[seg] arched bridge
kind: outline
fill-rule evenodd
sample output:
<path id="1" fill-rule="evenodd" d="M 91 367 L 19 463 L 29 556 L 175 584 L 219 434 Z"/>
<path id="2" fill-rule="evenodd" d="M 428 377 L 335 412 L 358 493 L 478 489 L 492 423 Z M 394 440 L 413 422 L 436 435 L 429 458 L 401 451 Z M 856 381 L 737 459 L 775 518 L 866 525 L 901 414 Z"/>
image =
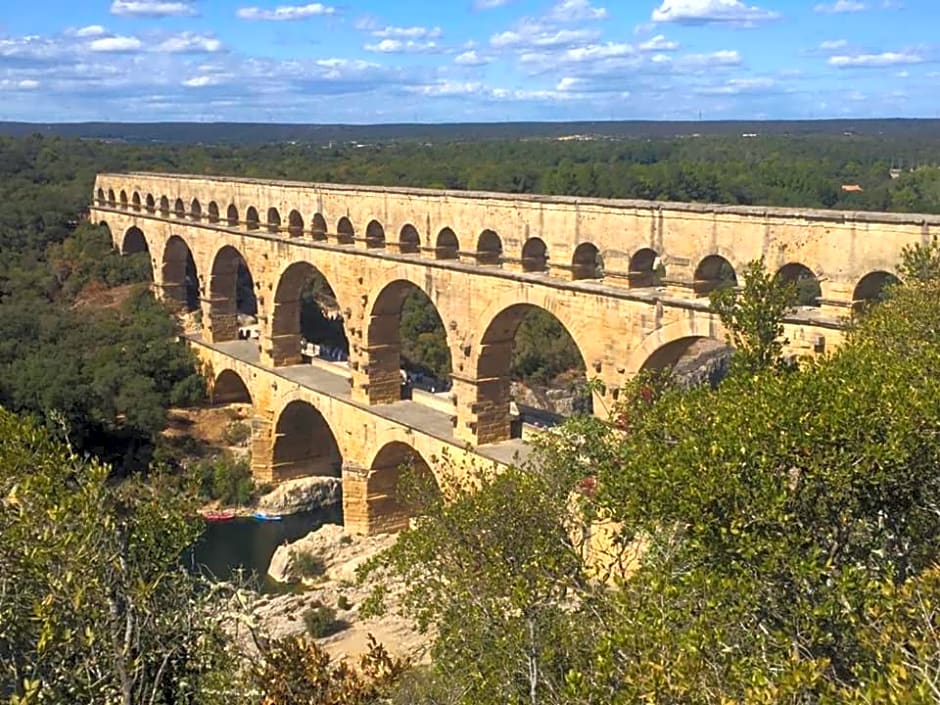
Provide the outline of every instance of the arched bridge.
<path id="1" fill-rule="evenodd" d="M 902 246 L 926 241 L 940 230 L 940 217 L 590 199 L 354 186 L 150 173 L 107 173 L 97 176 L 90 218 L 107 224 L 121 252 L 149 251 L 156 292 L 201 314 L 201 329 L 192 342 L 213 373 L 216 393 L 252 400 L 256 411 L 254 472 L 261 478 L 274 479 L 346 465 L 370 469 L 388 442 L 432 454 L 468 446 L 480 457 L 505 463 L 515 449 L 510 414 L 510 369 L 513 338 L 526 312 L 538 308 L 549 312 L 565 326 L 578 348 L 589 375 L 605 382 L 594 398 L 595 413 L 604 414 L 626 382 L 641 369 L 671 364 L 698 338 L 724 338 L 718 322 L 708 310 L 707 292 L 737 278 L 745 262 L 763 255 L 768 266 L 809 289 L 803 305 L 786 323 L 792 351 L 814 354 L 840 344 L 842 319 L 861 301 L 877 298 L 884 283 L 891 280 Z M 400 330 L 403 300 L 415 289 L 430 298 L 444 325 L 453 368 L 451 393 L 426 404 L 401 401 Z M 349 339 L 348 373 L 302 364 L 300 321 L 303 291 L 312 278 L 328 282 Z M 258 342 L 238 340 L 239 266 L 249 271 L 260 329 Z M 336 442 L 312 441 L 308 430 L 323 423 Z"/>

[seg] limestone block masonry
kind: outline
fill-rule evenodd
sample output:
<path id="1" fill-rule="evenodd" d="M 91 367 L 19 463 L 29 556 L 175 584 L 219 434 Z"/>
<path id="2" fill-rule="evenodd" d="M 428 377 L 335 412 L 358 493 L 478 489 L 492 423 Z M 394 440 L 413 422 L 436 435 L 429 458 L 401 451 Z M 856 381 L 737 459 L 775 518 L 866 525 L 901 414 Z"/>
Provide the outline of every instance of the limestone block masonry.
<path id="1" fill-rule="evenodd" d="M 200 354 L 210 367 L 221 396 L 247 396 L 255 407 L 253 448 L 259 478 L 278 480 L 301 474 L 343 473 L 347 524 L 366 530 L 397 523 L 369 516 L 369 474 L 392 466 L 387 456 L 374 465 L 383 433 L 399 434 L 369 408 L 398 404 L 401 301 L 414 288 L 426 293 L 443 321 L 453 365 L 449 446 L 476 449 L 510 439 L 510 368 L 513 336 L 526 312 L 536 307 L 549 311 L 568 329 L 582 356 L 589 376 L 604 382 L 594 401 L 595 414 L 604 415 L 625 383 L 640 370 L 670 364 L 691 342 L 704 337 L 724 339 L 718 320 L 708 310 L 707 292 L 727 280 L 738 281 L 744 263 L 761 256 L 771 270 L 816 280 L 820 296 L 787 320 L 786 331 L 793 353 L 818 354 L 841 344 L 844 319 L 858 303 L 877 298 L 881 287 L 892 278 L 903 246 L 927 242 L 940 232 L 940 217 L 933 216 L 590 199 L 342 185 L 147 173 L 104 173 L 97 176 L 89 218 L 108 227 L 121 252 L 149 251 L 156 293 L 202 315 Z M 321 276 L 333 289 L 351 346 L 345 404 L 357 412 L 338 411 L 336 394 L 307 399 L 336 436 L 335 449 L 292 440 L 310 419 L 284 406 L 261 371 L 293 368 L 300 360 L 300 294 L 313 276 Z M 226 356 L 217 345 L 237 338 L 236 284 L 242 262 L 252 276 L 261 332 L 252 364 Z M 420 446 L 414 433 L 394 438 L 398 454 Z M 387 477 L 372 489 L 375 501 L 389 504 Z M 243 388 L 218 376 L 225 372 L 237 375 Z"/>

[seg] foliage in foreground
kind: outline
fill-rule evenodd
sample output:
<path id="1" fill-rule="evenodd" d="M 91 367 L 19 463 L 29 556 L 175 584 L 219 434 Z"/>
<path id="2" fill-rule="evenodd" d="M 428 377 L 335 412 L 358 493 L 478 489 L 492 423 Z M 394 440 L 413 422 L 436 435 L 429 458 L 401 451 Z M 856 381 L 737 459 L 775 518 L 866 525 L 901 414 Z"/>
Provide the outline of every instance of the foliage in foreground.
<path id="1" fill-rule="evenodd" d="M 475 476 L 475 491 L 451 491 L 452 503 L 434 505 L 384 558 L 410 585 L 406 608 L 420 626 L 435 627 L 434 672 L 460 703 L 747 703 L 935 702 L 940 681 L 940 583 L 935 566 L 940 555 L 940 366 L 940 277 L 912 275 L 924 252 L 907 252 L 901 274 L 907 285 L 891 290 L 888 302 L 869 311 L 850 334 L 848 344 L 827 359 L 782 371 L 771 353 L 756 354 L 716 389 L 683 390 L 644 379 L 623 393 L 625 432 L 593 419 L 579 419 L 545 438 L 531 466 Z M 594 574 L 579 540 L 600 526 L 614 532 L 606 547 L 623 555 L 618 579 L 603 587 L 590 579 Z"/>
<path id="2" fill-rule="evenodd" d="M 182 554 L 198 534 L 192 505 L 155 472 L 146 483 L 136 479 L 115 483 L 108 480 L 109 469 L 97 462 L 81 460 L 66 446 L 51 439 L 45 431 L 0 409 L 0 684 L 0 694 L 16 705 L 47 703 L 152 703 L 156 704 L 211 703 L 232 667 L 222 631 L 225 588 L 205 584 L 183 570 Z"/>

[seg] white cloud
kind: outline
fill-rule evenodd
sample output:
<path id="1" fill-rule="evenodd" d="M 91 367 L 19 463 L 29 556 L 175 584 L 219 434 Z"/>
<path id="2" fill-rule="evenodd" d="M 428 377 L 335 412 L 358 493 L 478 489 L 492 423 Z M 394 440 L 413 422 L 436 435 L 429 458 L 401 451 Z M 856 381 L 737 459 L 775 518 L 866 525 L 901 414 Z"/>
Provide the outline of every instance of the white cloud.
<path id="1" fill-rule="evenodd" d="M 639 44 L 637 48 L 641 51 L 650 51 L 654 52 L 669 51 L 673 51 L 679 49 L 679 43 L 674 41 L 667 40 L 665 36 L 661 34 Z"/>
<path id="2" fill-rule="evenodd" d="M 609 42 L 605 44 L 598 44 L 572 48 L 565 51 L 563 55 L 563 60 L 573 62 L 595 61 L 595 60 L 626 56 L 633 53 L 633 48 L 629 44 Z"/>
<path id="3" fill-rule="evenodd" d="M 291 21 L 307 19 L 311 17 L 333 15 L 336 11 L 334 7 L 316 3 L 311 3 L 304 5 L 287 5 L 279 6 L 272 10 L 260 8 L 255 6 L 239 8 L 236 13 L 239 18 L 254 21 Z"/>
<path id="4" fill-rule="evenodd" d="M 38 81 L 30 79 L 16 80 L 4 79 L 0 81 L 0 90 L 24 90 L 29 91 L 34 90 L 40 87 L 40 83 Z"/>
<path id="5" fill-rule="evenodd" d="M 94 52 L 118 52 L 130 52 L 140 50 L 144 44 L 137 37 L 127 36 L 112 36 L 93 40 L 89 46 L 90 50 Z"/>
<path id="6" fill-rule="evenodd" d="M 152 50 L 163 53 L 214 53 L 222 50 L 223 46 L 221 41 L 213 37 L 189 32 L 185 32 L 167 38 L 155 45 Z"/>
<path id="7" fill-rule="evenodd" d="M 557 84 L 555 89 L 558 91 L 569 91 L 576 88 L 578 86 L 583 86 L 585 82 L 584 79 L 575 77 L 563 77 Z"/>
<path id="8" fill-rule="evenodd" d="M 723 85 L 701 88 L 696 92 L 706 95 L 736 95 L 744 93 L 762 92 L 774 88 L 776 84 L 774 80 L 769 78 L 739 78 L 726 81 Z"/>
<path id="9" fill-rule="evenodd" d="M 221 82 L 218 77 L 205 75 L 200 75 L 182 82 L 182 85 L 186 87 L 204 87 L 217 85 Z"/>
<path id="10" fill-rule="evenodd" d="M 679 59 L 679 63 L 684 66 L 691 67 L 737 66 L 741 64 L 742 60 L 738 51 L 734 50 L 721 50 L 716 52 L 696 54 L 689 54 L 684 56 Z"/>
<path id="11" fill-rule="evenodd" d="M 494 35 L 490 38 L 490 44 L 497 48 L 523 47 L 528 46 L 542 47 L 565 46 L 591 40 L 597 37 L 598 33 L 590 30 L 582 29 L 547 29 L 539 25 L 524 25 L 517 30 L 513 30 Z"/>
<path id="12" fill-rule="evenodd" d="M 168 0 L 113 0 L 110 9 L 111 14 L 125 16 L 158 17 L 181 16 L 193 16 L 197 14 L 192 4 L 188 2 Z"/>
<path id="13" fill-rule="evenodd" d="M 371 34 L 376 37 L 381 38 L 410 39 L 435 39 L 442 36 L 442 31 L 440 27 L 429 28 L 421 26 L 402 27 L 387 26 L 381 29 L 372 29 Z"/>
<path id="14" fill-rule="evenodd" d="M 740 0 L 663 0 L 661 6 L 653 11 L 651 19 L 655 22 L 674 22 L 686 24 L 704 24 L 723 23 L 749 26 L 757 22 L 778 19 L 781 15 L 777 12 L 746 4 Z"/>
<path id="15" fill-rule="evenodd" d="M 457 64 L 467 66 L 477 66 L 487 64 L 491 62 L 493 58 L 479 55 L 476 51 L 471 49 L 457 55 L 453 61 Z"/>
<path id="16" fill-rule="evenodd" d="M 842 49 L 848 46 L 848 41 L 844 39 L 840 39 L 836 40 L 827 40 L 820 43 L 819 49 L 823 51 L 832 51 Z"/>
<path id="17" fill-rule="evenodd" d="M 363 48 L 367 51 L 378 53 L 392 54 L 405 53 L 432 53 L 440 50 L 438 46 L 434 41 L 422 42 L 410 40 L 404 41 L 397 39 L 384 39 L 379 42 L 374 44 L 366 44 Z"/>
<path id="18" fill-rule="evenodd" d="M 484 88 L 482 83 L 478 82 L 465 82 L 439 81 L 432 84 L 426 84 L 408 87 L 407 91 L 427 96 L 448 96 L 473 95 L 481 93 Z"/>
<path id="19" fill-rule="evenodd" d="M 817 4 L 814 8 L 814 12 L 825 14 L 836 14 L 860 12 L 867 9 L 866 5 L 858 0 L 838 0 L 829 4 Z"/>
<path id="20" fill-rule="evenodd" d="M 884 52 L 876 54 L 838 55 L 830 57 L 828 61 L 829 65 L 840 68 L 850 68 L 857 67 L 870 68 L 899 65 L 923 63 L 924 59 L 921 55 L 908 52 Z"/>
<path id="21" fill-rule="evenodd" d="M 606 8 L 600 7 L 595 7 L 590 4 L 590 0 L 560 0 L 551 10 L 549 14 L 549 19 L 560 22 L 567 22 L 587 20 L 598 20 L 605 19 L 609 16 Z"/>
<path id="22" fill-rule="evenodd" d="M 473 7 L 477 10 L 485 10 L 498 8 L 509 4 L 510 0 L 475 0 Z"/>
<path id="23" fill-rule="evenodd" d="M 103 26 L 99 25 L 90 25 L 66 32 L 66 34 L 80 38 L 88 38 L 97 37 L 107 33 Z"/>

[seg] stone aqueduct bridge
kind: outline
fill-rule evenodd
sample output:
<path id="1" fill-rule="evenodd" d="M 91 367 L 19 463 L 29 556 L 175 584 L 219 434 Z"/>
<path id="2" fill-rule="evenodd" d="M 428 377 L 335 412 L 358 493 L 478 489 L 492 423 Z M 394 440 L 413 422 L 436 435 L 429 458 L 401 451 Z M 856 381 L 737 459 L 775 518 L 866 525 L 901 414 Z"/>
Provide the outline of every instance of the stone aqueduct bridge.
<path id="1" fill-rule="evenodd" d="M 640 370 L 672 364 L 699 338 L 724 338 L 717 320 L 709 313 L 706 293 L 744 263 L 759 256 L 785 276 L 814 275 L 821 288 L 820 306 L 801 309 L 785 326 L 794 353 L 818 353 L 841 342 L 841 320 L 859 300 L 874 298 L 893 271 L 903 245 L 924 242 L 940 231 L 940 219 L 922 216 L 589 199 L 356 186 L 149 173 L 101 173 L 97 178 L 90 218 L 107 224 L 121 252 L 149 251 L 155 289 L 166 298 L 186 301 L 187 267 L 195 266 L 203 331 L 191 341 L 207 366 L 217 399 L 253 402 L 253 464 L 257 477 L 274 480 L 343 468 L 346 525 L 364 532 L 388 527 L 399 521 L 390 491 L 398 467 L 410 454 L 427 459 L 449 450 L 458 463 L 473 457 L 506 463 L 520 443 L 511 440 L 509 375 L 513 337 L 525 313 L 535 307 L 549 311 L 567 328 L 582 354 L 589 375 L 604 381 L 604 391 L 595 394 L 594 409 L 601 414 L 616 400 L 622 385 Z M 452 395 L 429 406 L 400 400 L 399 329 L 403 298 L 415 287 L 430 297 L 444 324 L 453 367 Z M 325 278 L 336 296 L 351 344 L 347 377 L 300 362 L 300 302 L 302 289 L 317 274 Z M 256 286 L 261 342 L 237 341 L 236 275 L 243 260 Z"/>

